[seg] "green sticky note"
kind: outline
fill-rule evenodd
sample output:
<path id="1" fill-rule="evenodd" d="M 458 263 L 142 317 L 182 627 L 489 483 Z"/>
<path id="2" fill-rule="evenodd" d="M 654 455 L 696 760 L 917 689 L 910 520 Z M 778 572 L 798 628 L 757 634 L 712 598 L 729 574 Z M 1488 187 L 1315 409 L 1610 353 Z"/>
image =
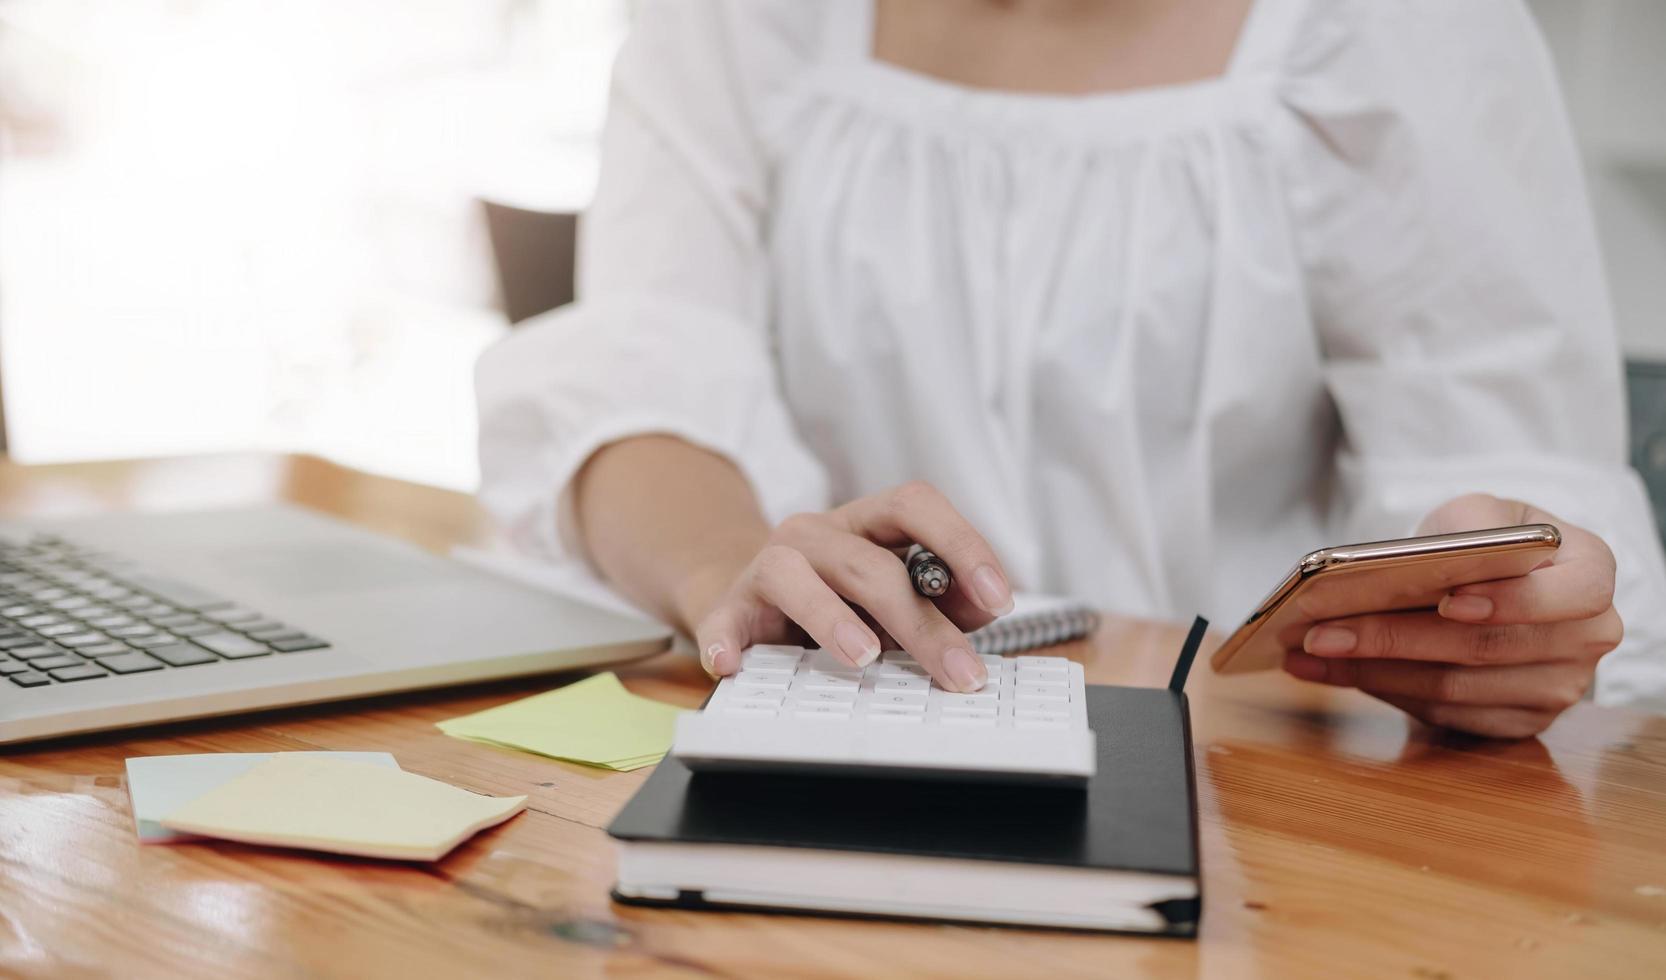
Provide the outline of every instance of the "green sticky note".
<path id="1" fill-rule="evenodd" d="M 599 674 L 559 689 L 437 724 L 442 731 L 454 737 L 498 745 L 594 766 L 625 771 L 656 763 L 671 746 L 675 718 L 682 709 L 629 693 L 612 672 Z"/>

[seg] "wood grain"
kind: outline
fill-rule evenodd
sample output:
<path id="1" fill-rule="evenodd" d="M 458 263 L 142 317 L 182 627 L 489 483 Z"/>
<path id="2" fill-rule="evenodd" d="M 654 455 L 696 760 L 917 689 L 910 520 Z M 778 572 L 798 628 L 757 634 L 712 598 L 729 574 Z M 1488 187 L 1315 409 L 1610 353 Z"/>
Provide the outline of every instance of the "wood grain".
<path id="1" fill-rule="evenodd" d="M 1278 676 L 1219 679 L 1201 665 L 1192 680 L 1206 902 L 1202 936 L 1197 943 L 1021 930 L 630 909 L 608 902 L 614 851 L 602 828 L 647 775 L 608 773 L 446 738 L 432 722 L 564 683 L 567 675 L 86 737 L 0 752 L 0 975 L 25 977 L 818 976 L 1538 977 L 1666 977 L 1666 718 L 1582 705 L 1536 741 L 1494 744 L 1433 732 L 1356 693 L 1309 687 Z M 529 793 L 530 810 L 431 866 L 322 858 L 227 844 L 140 846 L 134 838 L 122 776 L 124 758 L 141 754 L 287 749 L 391 750 L 405 768 L 484 793 Z M 358 473 L 310 457 L 240 456 L 28 468 L 0 462 L 0 515 L 228 505 L 283 498 L 437 548 L 490 540 L 489 526 L 468 497 Z M 1163 684 L 1182 631 L 1180 625 L 1118 620 L 1064 652 L 1085 662 L 1091 682 Z M 670 653 L 619 670 L 632 691 L 692 707 L 707 689 L 696 664 Z"/>

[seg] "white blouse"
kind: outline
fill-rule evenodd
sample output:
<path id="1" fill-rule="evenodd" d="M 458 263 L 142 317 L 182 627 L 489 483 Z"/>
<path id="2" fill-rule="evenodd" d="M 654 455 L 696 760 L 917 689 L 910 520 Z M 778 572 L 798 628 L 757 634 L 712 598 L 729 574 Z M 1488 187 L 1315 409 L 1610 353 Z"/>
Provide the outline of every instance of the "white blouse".
<path id="1" fill-rule="evenodd" d="M 1109 94 L 1057 96 L 965 89 L 872 58 L 867 0 L 675 0 L 644 4 L 616 68 L 599 191 L 584 221 L 578 303 L 544 316 L 483 356 L 478 370 L 483 497 L 525 549 L 551 561 L 578 562 L 564 487 L 598 446 L 636 433 L 671 433 L 729 457 L 746 474 L 772 521 L 917 478 L 935 483 L 990 539 L 1017 589 L 1070 594 L 1125 614 L 1239 621 L 1300 554 L 1324 545 L 1409 534 L 1427 510 L 1475 490 L 1522 498 L 1603 535 L 1617 553 L 1626 641 L 1599 670 L 1599 701 L 1666 704 L 1666 573 L 1640 479 L 1626 466 L 1620 361 L 1578 160 L 1544 45 L 1520 0 L 1258 0 L 1225 75 L 1208 81 Z"/>

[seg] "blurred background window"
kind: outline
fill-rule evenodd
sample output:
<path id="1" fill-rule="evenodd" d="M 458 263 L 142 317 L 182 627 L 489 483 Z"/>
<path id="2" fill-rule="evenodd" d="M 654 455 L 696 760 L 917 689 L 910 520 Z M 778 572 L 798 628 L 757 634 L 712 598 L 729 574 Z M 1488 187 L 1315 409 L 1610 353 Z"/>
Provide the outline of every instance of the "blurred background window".
<path id="1" fill-rule="evenodd" d="M 472 364 L 478 352 L 505 332 L 479 199 L 553 211 L 581 210 L 592 192 L 609 69 L 628 22 L 625 0 L 0 0 L 0 379 L 13 455 L 28 462 L 251 449 L 310 450 L 373 471 L 464 489 L 475 485 Z M 1627 353 L 1666 360 L 1666 2 L 1658 0 L 1533 0 L 1559 63 L 1588 168 Z"/>
<path id="2" fill-rule="evenodd" d="M 0 381 L 13 456 L 31 462 L 262 448 L 312 451 L 380 472 L 461 488 L 475 484 L 471 366 L 478 352 L 506 330 L 477 199 L 487 197 L 538 209 L 575 210 L 591 195 L 610 66 L 627 24 L 623 3 L 608 0 L 0 0 Z"/>

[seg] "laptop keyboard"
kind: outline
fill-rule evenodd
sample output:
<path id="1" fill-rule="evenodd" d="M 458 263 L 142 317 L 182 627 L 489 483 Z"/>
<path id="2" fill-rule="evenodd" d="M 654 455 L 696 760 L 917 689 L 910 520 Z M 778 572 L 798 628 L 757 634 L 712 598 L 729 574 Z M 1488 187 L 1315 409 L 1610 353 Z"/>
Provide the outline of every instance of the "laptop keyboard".
<path id="1" fill-rule="evenodd" d="M 57 536 L 39 535 L 21 543 L 0 539 L 0 675 L 23 689 L 221 662 L 329 649 L 329 642 L 183 582 L 150 573 L 137 563 L 79 547 Z"/>

